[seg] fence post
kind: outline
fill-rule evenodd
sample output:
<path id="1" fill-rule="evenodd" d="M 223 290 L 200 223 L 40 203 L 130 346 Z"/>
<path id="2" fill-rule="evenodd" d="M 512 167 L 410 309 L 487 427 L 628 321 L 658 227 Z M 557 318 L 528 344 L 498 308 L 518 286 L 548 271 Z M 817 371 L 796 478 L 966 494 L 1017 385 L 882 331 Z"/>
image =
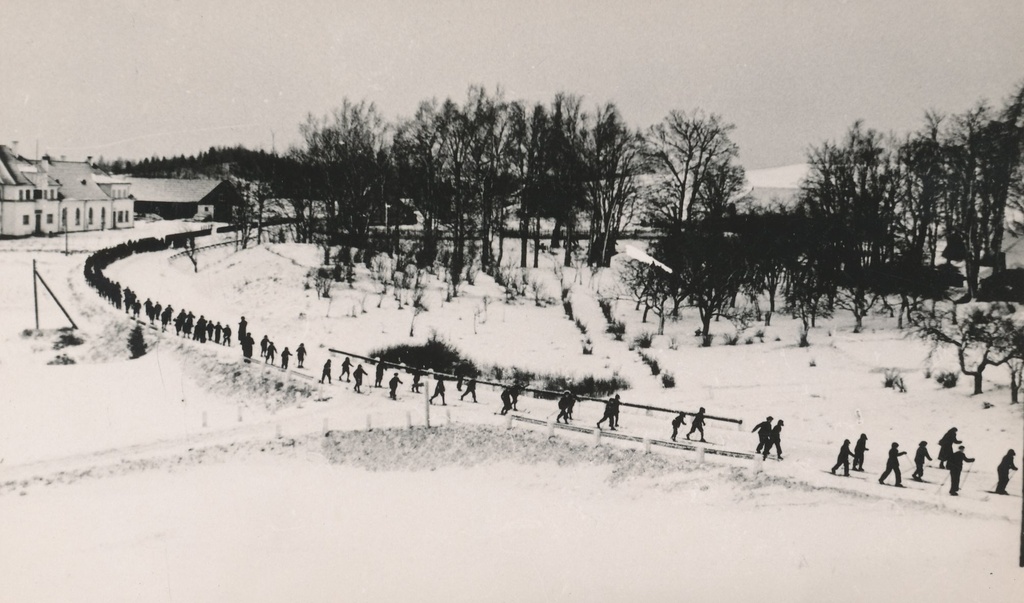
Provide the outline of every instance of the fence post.
<path id="1" fill-rule="evenodd" d="M 549 419 L 547 425 L 547 436 L 549 439 L 555 437 L 555 422 Z"/>
<path id="2" fill-rule="evenodd" d="M 446 407 L 445 411 L 446 417 L 446 424 L 451 425 L 452 421 L 451 417 L 450 408 Z"/>
<path id="3" fill-rule="evenodd" d="M 282 429 L 280 424 L 276 424 L 276 430 L 275 428 L 276 434 L 276 438 L 281 440 L 282 436 Z"/>
<path id="4" fill-rule="evenodd" d="M 371 416 L 369 413 L 366 418 L 366 427 L 367 431 L 372 431 L 372 427 Z"/>
<path id="5" fill-rule="evenodd" d="M 407 411 L 406 414 L 406 423 L 407 429 L 412 429 L 412 424 L 411 411 Z"/>
<path id="6" fill-rule="evenodd" d="M 513 425 L 513 417 L 511 414 L 507 414 L 506 416 L 505 414 L 505 428 L 507 429 L 511 429 Z"/>
<path id="7" fill-rule="evenodd" d="M 763 456 L 759 454 L 754 454 L 754 460 L 755 462 L 754 467 L 755 473 L 759 473 L 763 471 Z"/>
<path id="8" fill-rule="evenodd" d="M 600 428 L 595 428 L 593 432 L 593 446 L 596 447 L 600 446 L 601 440 L 602 432 Z"/>
<path id="9" fill-rule="evenodd" d="M 205 428 L 208 426 L 208 416 L 207 411 L 204 410 L 202 413 L 202 427 Z"/>
<path id="10" fill-rule="evenodd" d="M 642 441 L 643 441 L 643 445 L 645 453 L 646 454 L 650 454 L 651 452 L 651 442 L 650 438 L 645 437 Z"/>
<path id="11" fill-rule="evenodd" d="M 427 376 L 424 380 L 424 396 L 423 394 L 424 401 L 425 423 L 426 428 L 430 428 L 430 401 L 429 397 L 430 385 L 430 378 Z"/>
<path id="12" fill-rule="evenodd" d="M 703 465 L 705 462 L 705 449 L 702 445 L 697 447 L 698 456 L 697 460 L 698 464 Z"/>
<path id="13" fill-rule="evenodd" d="M 324 418 L 323 421 L 323 425 L 322 432 L 323 432 L 325 436 L 329 431 L 329 427 L 328 418 Z"/>

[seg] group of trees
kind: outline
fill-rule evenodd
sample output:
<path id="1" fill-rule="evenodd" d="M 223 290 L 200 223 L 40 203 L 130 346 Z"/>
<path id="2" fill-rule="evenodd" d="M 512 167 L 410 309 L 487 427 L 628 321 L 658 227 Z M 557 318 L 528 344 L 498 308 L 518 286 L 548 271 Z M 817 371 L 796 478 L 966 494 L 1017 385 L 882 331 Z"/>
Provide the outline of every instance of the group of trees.
<path id="1" fill-rule="evenodd" d="M 808 154 L 809 172 L 794 204 L 755 205 L 742 197 L 743 173 L 737 162 L 737 149 L 728 137 L 732 127 L 713 115 L 674 113 L 649 131 L 648 162 L 662 175 L 660 187 L 647 205 L 658 234 L 650 253 L 667 267 L 638 263 L 625 273 L 627 284 L 639 303 L 656 313 L 677 312 L 683 301 L 699 309 L 705 346 L 710 344 L 709 329 L 712 318 L 732 312 L 740 295 L 769 301 L 765 319 L 770 324 L 777 292 L 782 294 L 789 311 L 804 322 L 803 342 L 816 319 L 842 309 L 851 312 L 859 331 L 864 317 L 879 307 L 919 325 L 925 300 L 943 300 L 952 286 L 965 285 L 957 302 L 1001 299 L 1013 290 L 991 286 L 1005 270 L 1002 247 L 1006 227 L 1015 227 L 1011 217 L 1024 211 L 1024 86 L 999 110 L 982 103 L 961 114 L 944 117 L 929 112 L 922 130 L 903 137 L 885 136 L 856 122 L 843 139 L 811 148 Z M 989 267 L 995 277 L 982 283 L 981 267 Z"/>

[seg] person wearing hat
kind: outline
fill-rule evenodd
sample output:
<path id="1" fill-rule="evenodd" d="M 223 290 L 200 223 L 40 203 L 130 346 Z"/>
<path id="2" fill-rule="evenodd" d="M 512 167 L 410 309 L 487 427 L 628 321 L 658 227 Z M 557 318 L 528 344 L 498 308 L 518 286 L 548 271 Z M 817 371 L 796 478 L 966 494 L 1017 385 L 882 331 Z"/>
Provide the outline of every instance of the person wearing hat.
<path id="1" fill-rule="evenodd" d="M 325 363 L 323 367 L 322 374 L 320 379 L 320 383 L 323 384 L 324 380 L 327 380 L 329 385 L 331 382 L 331 360 L 332 359 L 328 358 Z"/>
<path id="2" fill-rule="evenodd" d="M 676 441 L 678 430 L 681 425 L 685 425 L 685 412 L 681 412 L 672 420 L 672 424 L 673 432 L 671 438 L 672 441 Z"/>
<path id="3" fill-rule="evenodd" d="M 603 422 L 608 420 L 610 425 L 610 430 L 614 431 L 616 430 L 615 423 L 615 417 L 617 410 L 618 395 L 616 395 L 605 402 L 604 413 L 602 419 L 597 422 L 597 428 L 600 429 Z"/>
<path id="4" fill-rule="evenodd" d="M 784 425 L 784 422 L 781 418 L 772 429 L 768 438 L 768 442 L 763 451 L 763 460 L 766 460 L 770 452 L 770 449 L 774 446 L 776 450 L 778 460 L 783 460 L 781 449 L 781 430 Z"/>
<path id="5" fill-rule="evenodd" d="M 297 368 L 304 368 L 303 364 L 306 354 L 306 350 L 304 346 L 304 343 L 300 343 L 295 353 L 297 361 Z"/>
<path id="6" fill-rule="evenodd" d="M 385 371 L 385 365 L 380 358 L 375 358 L 376 364 L 377 362 L 375 373 L 375 380 L 374 387 L 378 388 L 382 387 L 382 383 Z"/>
<path id="7" fill-rule="evenodd" d="M 912 479 L 916 481 L 922 481 L 924 468 L 924 464 L 925 460 L 932 460 L 926 447 L 928 442 L 922 441 L 919 445 L 915 455 L 915 463 L 916 467 L 914 472 L 912 475 Z"/>
<path id="8" fill-rule="evenodd" d="M 765 421 L 755 426 L 751 433 L 757 432 L 759 439 L 759 443 L 756 449 L 756 453 L 761 453 L 763 449 L 769 446 L 770 439 L 772 428 L 773 417 L 769 416 Z"/>
<path id="9" fill-rule="evenodd" d="M 1013 461 L 1016 452 L 1011 448 L 1001 461 L 997 469 L 998 479 L 998 483 L 995 491 L 997 494 L 1006 495 L 1006 487 L 1010 479 L 1009 470 L 1018 470 Z"/>
<path id="10" fill-rule="evenodd" d="M 465 384 L 465 389 L 460 397 L 460 401 L 466 397 L 467 395 L 471 396 L 474 403 L 477 403 L 476 389 L 477 383 L 475 377 L 469 377 Z"/>
<path id="11" fill-rule="evenodd" d="M 894 442 L 891 446 L 885 471 L 878 480 L 880 484 L 884 484 L 886 479 L 890 473 L 895 473 L 895 487 L 904 487 L 901 483 L 901 474 L 899 464 L 899 457 L 908 453 L 899 451 L 898 447 L 898 443 Z"/>
<path id="12" fill-rule="evenodd" d="M 866 446 L 867 436 L 863 432 L 855 445 L 853 459 L 853 470 L 862 472 L 864 471 L 863 466 L 865 452 L 869 450 Z"/>
<path id="13" fill-rule="evenodd" d="M 287 369 L 288 367 L 289 359 L 292 354 L 287 346 L 286 346 L 281 354 L 281 369 Z"/>
<path id="14" fill-rule="evenodd" d="M 612 428 L 616 430 L 619 426 L 619 416 L 620 412 L 621 400 L 618 394 L 615 394 L 612 399 L 614 402 L 612 409 Z"/>
<path id="15" fill-rule="evenodd" d="M 956 453 L 952 454 L 946 461 L 946 468 L 950 471 L 951 485 L 950 493 L 953 497 L 958 495 L 961 474 L 964 462 L 968 462 L 973 463 L 976 459 L 968 458 L 964 452 L 965 447 L 961 445 Z"/>
<path id="16" fill-rule="evenodd" d="M 831 472 L 834 476 L 838 468 L 842 466 L 844 470 L 844 476 L 849 476 L 849 466 L 850 468 L 849 460 L 851 455 L 850 444 L 850 439 L 845 439 L 837 458 L 837 463 L 831 468 Z"/>
<path id="17" fill-rule="evenodd" d="M 686 440 L 690 440 L 690 436 L 696 431 L 700 431 L 700 442 L 706 442 L 704 435 L 705 407 L 700 407 L 699 411 L 693 418 L 691 422 L 691 427 L 686 436 Z"/>
<path id="18" fill-rule="evenodd" d="M 354 382 L 353 390 L 358 393 L 362 393 L 361 389 L 363 377 L 368 373 L 363 369 L 362 364 L 358 364 L 353 374 Z M 438 386 L 443 388 L 443 383 Z M 443 390 L 442 392 L 442 401 L 443 399 Z"/>
<path id="19" fill-rule="evenodd" d="M 938 455 L 939 465 L 939 469 L 946 468 L 945 465 L 948 460 L 953 454 L 953 445 L 962 443 L 957 438 L 957 428 L 953 426 L 938 442 L 940 449 Z"/>
<path id="20" fill-rule="evenodd" d="M 441 375 L 437 375 L 436 380 L 435 389 L 433 394 L 430 398 L 428 402 L 433 405 L 433 401 L 436 397 L 440 396 L 441 400 L 441 404 L 446 406 L 445 395 L 446 389 L 444 380 Z"/>

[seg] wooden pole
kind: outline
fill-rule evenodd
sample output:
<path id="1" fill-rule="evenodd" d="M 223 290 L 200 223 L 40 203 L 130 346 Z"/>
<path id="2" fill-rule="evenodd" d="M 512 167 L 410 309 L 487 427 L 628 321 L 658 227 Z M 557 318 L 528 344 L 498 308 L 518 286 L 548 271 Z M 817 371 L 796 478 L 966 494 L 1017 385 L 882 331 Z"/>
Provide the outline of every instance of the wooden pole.
<path id="1" fill-rule="evenodd" d="M 44 287 L 54 301 L 71 324 L 73 328 L 77 329 L 77 326 L 66 310 L 38 272 L 35 272 L 35 276 L 38 281 L 43 284 Z M 37 331 L 38 329 L 38 306 L 36 309 Z"/>
<path id="2" fill-rule="evenodd" d="M 34 301 L 35 323 L 35 329 L 38 331 L 40 327 L 39 325 L 38 302 L 38 297 L 36 280 L 37 278 L 36 264 L 36 260 L 34 258 L 32 262 L 33 280 L 33 293 Z"/>

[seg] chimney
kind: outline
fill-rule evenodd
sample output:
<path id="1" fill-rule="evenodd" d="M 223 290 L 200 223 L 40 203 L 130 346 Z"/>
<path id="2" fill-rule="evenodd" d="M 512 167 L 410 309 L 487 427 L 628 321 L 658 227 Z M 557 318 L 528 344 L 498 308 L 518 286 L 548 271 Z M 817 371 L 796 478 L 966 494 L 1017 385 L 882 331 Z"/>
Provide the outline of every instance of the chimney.
<path id="1" fill-rule="evenodd" d="M 86 163 L 91 166 L 93 165 L 93 156 L 87 156 L 86 159 Z"/>
<path id="2" fill-rule="evenodd" d="M 18 142 L 19 141 L 15 140 L 11 142 L 11 150 L 13 155 L 16 156 L 18 155 Z"/>

